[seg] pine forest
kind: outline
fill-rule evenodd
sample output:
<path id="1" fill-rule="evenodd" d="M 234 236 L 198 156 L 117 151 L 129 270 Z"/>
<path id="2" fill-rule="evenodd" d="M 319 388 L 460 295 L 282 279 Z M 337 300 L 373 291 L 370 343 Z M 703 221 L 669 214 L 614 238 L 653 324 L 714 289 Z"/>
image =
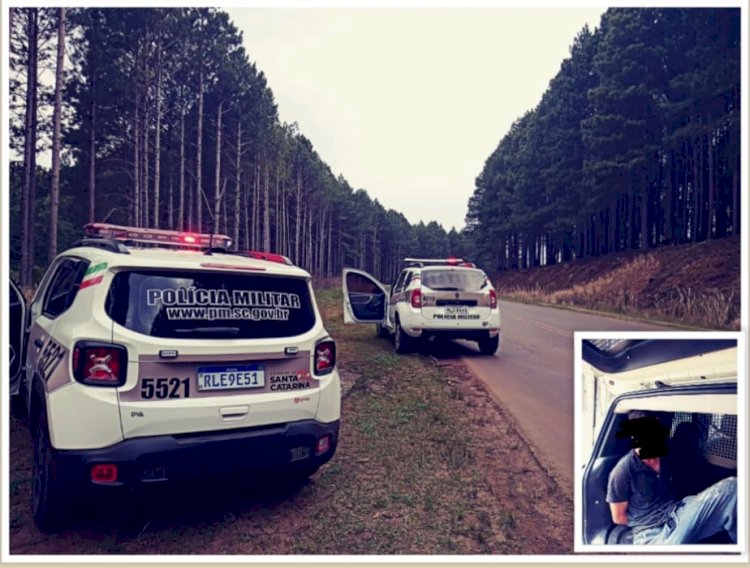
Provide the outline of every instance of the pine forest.
<path id="1" fill-rule="evenodd" d="M 739 9 L 635 8 L 608 9 L 596 30 L 582 29 L 542 98 L 505 133 L 477 176 L 474 188 L 455 188 L 470 194 L 464 229 L 446 229 L 434 221 L 411 224 L 402 213 L 386 208 L 363 188 L 354 188 L 342 174 L 334 174 L 296 124 L 281 123 L 271 86 L 242 45 L 242 36 L 224 11 L 211 8 L 11 8 L 10 12 L 10 275 L 26 288 L 35 285 L 54 256 L 81 236 L 81 226 L 91 221 L 230 235 L 238 248 L 282 253 L 317 276 L 335 276 L 345 266 L 363 268 L 388 282 L 404 256 L 462 256 L 476 261 L 488 271 L 521 269 L 621 251 L 720 238 L 740 233 L 740 13 Z M 41 156 L 51 156 L 51 166 L 41 165 Z M 497 58 L 520 56 L 498 52 Z"/>

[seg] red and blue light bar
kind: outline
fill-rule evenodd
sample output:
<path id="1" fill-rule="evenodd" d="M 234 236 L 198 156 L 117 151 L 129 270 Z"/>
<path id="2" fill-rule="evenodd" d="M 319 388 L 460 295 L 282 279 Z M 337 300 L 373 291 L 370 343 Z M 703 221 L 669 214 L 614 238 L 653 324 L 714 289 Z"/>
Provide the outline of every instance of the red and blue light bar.
<path id="1" fill-rule="evenodd" d="M 196 248 L 221 248 L 228 249 L 233 242 L 229 236 L 221 234 L 193 233 L 162 229 L 158 229 L 122 226 L 104 223 L 89 223 L 84 226 L 84 235 L 91 238 L 102 238 L 150 244 L 157 244 Z"/>

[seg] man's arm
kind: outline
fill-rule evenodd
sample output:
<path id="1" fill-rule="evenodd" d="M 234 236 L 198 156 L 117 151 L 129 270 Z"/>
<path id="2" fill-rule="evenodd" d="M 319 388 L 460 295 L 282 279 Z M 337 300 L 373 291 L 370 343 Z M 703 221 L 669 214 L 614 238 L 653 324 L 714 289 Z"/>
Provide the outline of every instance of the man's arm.
<path id="1" fill-rule="evenodd" d="M 610 508 L 612 519 L 614 524 L 619 525 L 627 525 L 628 523 L 627 513 L 628 505 L 628 501 L 623 501 L 621 502 L 610 503 Z"/>

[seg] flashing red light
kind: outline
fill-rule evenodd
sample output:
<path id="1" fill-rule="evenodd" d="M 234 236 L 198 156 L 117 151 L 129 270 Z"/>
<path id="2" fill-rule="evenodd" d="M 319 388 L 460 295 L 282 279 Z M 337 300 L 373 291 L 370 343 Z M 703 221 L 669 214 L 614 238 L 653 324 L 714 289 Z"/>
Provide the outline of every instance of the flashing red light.
<path id="1" fill-rule="evenodd" d="M 416 288 L 411 291 L 410 302 L 413 308 L 421 309 L 422 305 L 422 296 L 420 288 Z"/>
<path id="2" fill-rule="evenodd" d="M 117 481 L 118 475 L 118 467 L 114 464 L 95 464 L 91 470 L 91 481 L 97 483 L 113 483 Z"/>
<path id="3" fill-rule="evenodd" d="M 196 241 L 195 237 L 194 237 L 191 235 L 185 235 L 183 238 L 184 242 L 192 244 L 194 244 Z"/>

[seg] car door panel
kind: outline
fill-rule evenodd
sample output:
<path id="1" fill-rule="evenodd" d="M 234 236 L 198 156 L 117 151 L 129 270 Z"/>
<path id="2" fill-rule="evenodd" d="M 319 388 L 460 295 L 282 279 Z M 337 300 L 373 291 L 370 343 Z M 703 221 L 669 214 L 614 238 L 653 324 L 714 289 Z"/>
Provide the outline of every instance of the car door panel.
<path id="1" fill-rule="evenodd" d="M 9 316 L 9 368 L 10 390 L 11 394 L 18 394 L 22 375 L 25 364 L 27 325 L 27 317 L 28 311 L 26 301 L 21 291 L 11 279 L 10 281 L 8 318 Z"/>
<path id="2" fill-rule="evenodd" d="M 354 269 L 344 269 L 342 279 L 344 311 L 344 323 L 370 323 L 383 324 L 386 318 L 386 308 L 388 300 L 388 293 L 385 287 L 376 279 L 366 272 Z"/>

